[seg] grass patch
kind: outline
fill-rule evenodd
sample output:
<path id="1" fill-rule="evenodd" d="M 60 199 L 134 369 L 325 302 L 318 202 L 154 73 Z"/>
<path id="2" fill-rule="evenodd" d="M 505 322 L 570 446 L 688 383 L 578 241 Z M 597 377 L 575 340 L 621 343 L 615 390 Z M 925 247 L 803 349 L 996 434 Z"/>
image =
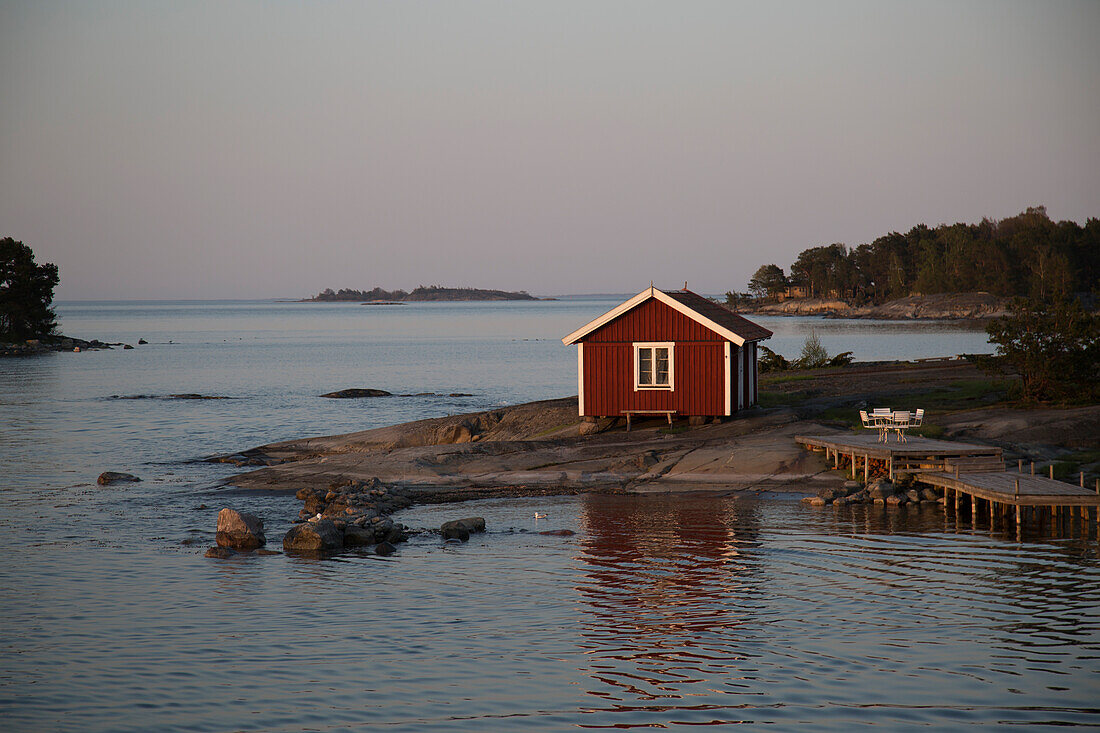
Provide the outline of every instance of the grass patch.
<path id="1" fill-rule="evenodd" d="M 1007 402 L 1012 383 L 1010 380 L 996 379 L 974 379 L 954 382 L 947 387 L 933 390 L 926 393 L 907 396 L 905 400 L 923 408 L 927 411 L 936 410 L 943 411 L 967 409 Z"/>
<path id="2" fill-rule="evenodd" d="M 1080 463 L 1074 460 L 1059 460 L 1054 463 L 1054 475 L 1055 479 L 1063 481 L 1071 482 L 1075 479 L 1079 479 Z"/>
<path id="3" fill-rule="evenodd" d="M 816 416 L 820 419 L 842 423 L 849 427 L 862 429 L 862 421 L 859 415 L 859 409 L 853 407 L 842 406 L 827 408 Z"/>
<path id="4" fill-rule="evenodd" d="M 1065 458 L 1069 461 L 1074 461 L 1081 465 L 1100 462 L 1100 449 L 1085 449 L 1074 452 Z"/>
<path id="5" fill-rule="evenodd" d="M 945 436 L 946 430 L 940 425 L 925 423 L 921 427 L 910 429 L 909 434 L 931 439 L 939 439 Z"/>
<path id="6" fill-rule="evenodd" d="M 761 390 L 758 393 L 758 403 L 761 408 L 792 407 L 800 404 L 810 397 L 806 392 L 793 392 L 789 393 L 781 392 L 772 392 Z"/>
<path id="7" fill-rule="evenodd" d="M 780 384 L 811 380 L 816 378 L 816 375 L 808 374 L 785 374 L 773 376 L 761 376 L 761 384 Z"/>

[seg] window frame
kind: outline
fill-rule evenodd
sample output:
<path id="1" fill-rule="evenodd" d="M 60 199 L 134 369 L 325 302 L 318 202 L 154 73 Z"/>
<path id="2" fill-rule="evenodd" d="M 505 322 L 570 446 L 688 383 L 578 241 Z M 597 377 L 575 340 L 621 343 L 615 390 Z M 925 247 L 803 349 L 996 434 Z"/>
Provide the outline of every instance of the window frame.
<path id="1" fill-rule="evenodd" d="M 675 355 L 674 342 L 633 342 L 633 363 L 634 391 L 652 390 L 663 391 L 673 391 L 674 387 L 675 365 Z M 640 366 L 640 354 L 643 349 L 650 350 L 653 367 L 653 377 L 656 378 L 656 348 L 668 348 L 668 385 L 640 384 L 641 371 Z"/>

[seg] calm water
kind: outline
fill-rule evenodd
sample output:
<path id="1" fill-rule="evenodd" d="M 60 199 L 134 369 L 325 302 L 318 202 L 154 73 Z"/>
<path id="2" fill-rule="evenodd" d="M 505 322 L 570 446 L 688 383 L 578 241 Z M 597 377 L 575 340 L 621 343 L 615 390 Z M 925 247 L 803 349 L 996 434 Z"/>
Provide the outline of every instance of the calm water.
<path id="1" fill-rule="evenodd" d="M 485 515 L 492 531 L 456 548 L 419 535 L 390 558 L 351 554 L 326 562 L 276 556 L 206 561 L 217 509 L 228 504 L 265 515 L 275 546 L 299 506 L 291 498 L 210 490 L 230 469 L 194 459 L 278 439 L 349 430 L 575 392 L 575 356 L 558 338 L 615 303 L 565 300 L 555 303 L 376 306 L 250 303 L 70 304 L 60 308 L 66 334 L 151 344 L 134 349 L 0 361 L 0 553 L 0 720 L 11 730 L 471 730 L 662 727 L 738 722 L 754 727 L 839 729 L 870 723 L 892 730 L 1023 724 L 1100 725 L 1100 567 L 1095 539 L 1009 536 L 945 519 L 941 511 L 813 510 L 780 495 L 762 499 L 581 497 L 499 500 L 412 509 L 398 518 L 414 527 L 431 527 L 456 516 Z M 937 325 L 883 325 L 800 319 L 759 319 L 778 331 L 772 348 L 792 357 L 812 327 L 831 351 L 852 350 L 862 359 L 925 356 L 984 350 L 984 334 Z M 317 394 L 355 385 L 400 392 L 472 392 L 469 398 L 403 397 L 361 401 L 323 401 Z M 93 478 L 105 469 L 137 472 L 141 484 L 99 489 Z M 112 398 L 185 392 L 231 397 L 208 401 Z M 574 537 L 545 537 L 534 530 L 572 528 Z"/>

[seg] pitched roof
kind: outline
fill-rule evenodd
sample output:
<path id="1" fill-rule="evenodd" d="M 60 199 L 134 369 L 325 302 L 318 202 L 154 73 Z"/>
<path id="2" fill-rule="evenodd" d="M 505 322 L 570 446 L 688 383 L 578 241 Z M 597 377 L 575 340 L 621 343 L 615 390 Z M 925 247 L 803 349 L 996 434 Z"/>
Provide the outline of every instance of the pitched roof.
<path id="1" fill-rule="evenodd" d="M 747 342 L 770 338 L 772 332 L 710 300 L 688 290 L 664 292 L 652 286 L 577 330 L 562 339 L 565 344 L 573 344 L 632 309 L 651 299 L 657 299 L 740 346 Z"/>
<path id="2" fill-rule="evenodd" d="M 747 341 L 753 341 L 766 339 L 772 336 L 773 332 L 755 323 L 711 300 L 688 290 L 666 291 L 666 294 L 670 297 L 710 320 L 739 335 Z"/>

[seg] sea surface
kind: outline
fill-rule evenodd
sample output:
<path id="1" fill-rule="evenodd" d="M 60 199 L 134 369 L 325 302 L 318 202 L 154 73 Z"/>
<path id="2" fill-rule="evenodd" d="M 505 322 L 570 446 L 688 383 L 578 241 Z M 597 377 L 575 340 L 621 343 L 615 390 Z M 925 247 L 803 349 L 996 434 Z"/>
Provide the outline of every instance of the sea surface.
<path id="1" fill-rule="evenodd" d="M 434 535 L 418 534 L 389 558 L 354 552 L 323 562 L 282 556 L 204 559 L 221 506 L 261 513 L 274 548 L 300 506 L 292 497 L 227 491 L 217 485 L 236 469 L 200 459 L 280 439 L 341 432 L 575 393 L 575 352 L 559 338 L 617 303 L 615 299 L 565 299 L 551 302 L 378 305 L 254 302 L 61 303 L 62 332 L 76 337 L 134 344 L 137 348 L 0 360 L 0 728 L 19 731 L 562 730 L 572 728 L 681 728 L 736 723 L 748 728 L 838 730 L 867 725 L 893 730 L 1012 726 L 1100 726 L 1100 562 L 1096 537 L 1012 536 L 938 510 L 812 509 L 781 493 L 751 498 L 700 496 L 596 496 L 504 499 L 412 508 L 395 518 L 417 529 L 462 516 L 485 515 L 490 531 L 463 545 L 442 544 Z M 792 358 L 813 330 L 831 353 L 850 350 L 861 360 L 941 356 L 990 350 L 982 331 L 945 323 L 901 323 L 760 317 L 776 334 L 769 346 Z M 319 394 L 348 387 L 374 387 L 409 396 L 330 401 Z M 136 473 L 141 483 L 98 488 L 94 478 L 105 469 Z M 542 536 L 537 531 L 565 528 L 573 537 Z M 187 392 L 220 399 L 171 399 Z"/>

